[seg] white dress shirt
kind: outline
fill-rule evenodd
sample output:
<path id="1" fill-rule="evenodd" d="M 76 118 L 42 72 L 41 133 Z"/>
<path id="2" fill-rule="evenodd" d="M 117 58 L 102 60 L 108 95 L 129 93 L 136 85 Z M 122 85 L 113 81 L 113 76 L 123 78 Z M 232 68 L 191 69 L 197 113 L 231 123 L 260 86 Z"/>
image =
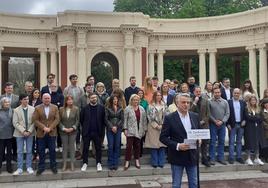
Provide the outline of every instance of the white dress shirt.
<path id="1" fill-rule="evenodd" d="M 241 111 L 240 101 L 238 100 L 234 100 L 233 98 L 233 104 L 235 115 L 235 121 L 237 122 L 241 122 L 241 115 L 240 111 Z"/>
<path id="2" fill-rule="evenodd" d="M 190 117 L 188 111 L 186 115 L 182 115 L 178 110 L 178 113 L 180 117 L 182 123 L 187 133 L 188 130 L 191 130 L 191 126 L 192 128 Z M 176 146 L 177 151 L 179 151 L 179 147 L 180 143 L 177 143 L 177 148 Z"/>
<path id="3" fill-rule="evenodd" d="M 49 106 L 45 106 L 44 109 L 47 120 L 48 119 L 49 113 Z"/>

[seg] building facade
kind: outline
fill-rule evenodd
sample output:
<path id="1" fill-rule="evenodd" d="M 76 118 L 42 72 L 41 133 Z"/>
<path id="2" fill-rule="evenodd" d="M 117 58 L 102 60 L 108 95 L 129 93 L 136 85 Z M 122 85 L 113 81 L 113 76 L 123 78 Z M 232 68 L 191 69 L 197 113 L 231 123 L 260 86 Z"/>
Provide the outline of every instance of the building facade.
<path id="1" fill-rule="evenodd" d="M 156 74 L 162 82 L 164 78 L 164 69 L 163 60 L 165 56 L 172 56 L 195 55 L 199 56 L 199 81 L 202 88 L 208 79 L 213 82 L 217 80 L 217 55 L 222 54 L 249 54 L 249 77 L 256 88 L 258 82 L 261 95 L 267 86 L 267 54 L 266 43 L 268 43 L 268 7 L 224 16 L 188 19 L 155 19 L 141 13 L 127 13 L 72 11 L 60 12 L 56 15 L 46 15 L 0 14 L 0 59 L 1 65 L 0 78 L 2 84 L 15 74 L 14 67 L 18 67 L 15 61 L 11 61 L 12 58 L 31 57 L 33 75 L 36 79 L 36 86 L 46 86 L 46 75 L 51 72 L 57 75 L 57 82 L 63 87 L 68 84 L 68 76 L 73 73 L 79 76 L 80 85 L 84 85 L 87 76 L 91 74 L 92 60 L 102 54 L 111 55 L 115 60 L 113 67 L 120 81 L 121 88 L 127 86 L 131 74 L 136 76 L 138 85 L 142 85 L 143 78 L 148 75 L 152 76 Z M 206 63 L 208 59 L 210 69 L 206 72 Z M 22 73 L 22 77 L 28 73 L 27 69 Z"/>

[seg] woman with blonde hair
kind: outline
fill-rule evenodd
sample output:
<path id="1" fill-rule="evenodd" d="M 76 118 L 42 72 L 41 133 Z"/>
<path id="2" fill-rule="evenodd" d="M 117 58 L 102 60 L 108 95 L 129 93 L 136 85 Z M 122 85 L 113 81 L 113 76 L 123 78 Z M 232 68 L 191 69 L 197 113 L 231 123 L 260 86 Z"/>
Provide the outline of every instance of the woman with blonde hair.
<path id="1" fill-rule="evenodd" d="M 153 98 L 151 104 L 149 105 L 148 114 L 147 116 L 149 120 L 148 127 L 148 129 L 145 141 L 145 147 L 150 148 L 151 148 L 151 165 L 155 168 L 159 167 L 163 168 L 165 161 L 165 150 L 166 146 L 159 141 L 160 134 L 162 129 L 162 125 L 164 120 L 165 115 L 167 114 L 168 110 L 166 105 L 162 99 L 162 95 L 160 91 L 155 91 L 153 95 Z"/>
<path id="2" fill-rule="evenodd" d="M 98 103 L 104 105 L 105 105 L 106 101 L 109 96 L 107 92 L 106 93 L 106 89 L 104 83 L 100 82 L 99 81 L 96 85 L 96 93 L 98 97 Z"/>
<path id="3" fill-rule="evenodd" d="M 136 94 L 134 94 L 130 97 L 129 104 L 127 107 L 124 112 L 124 123 L 123 128 L 127 141 L 126 147 L 125 162 L 124 170 L 125 170 L 129 169 L 132 152 L 133 149 L 134 151 L 135 164 L 136 168 L 140 169 L 140 160 L 139 162 L 141 145 L 141 139 L 144 135 L 147 128 L 147 122 L 145 110 L 139 105 L 140 99 L 140 97 Z"/>
<path id="4" fill-rule="evenodd" d="M 152 81 L 151 77 L 145 77 L 144 81 L 144 85 L 142 89 L 143 89 L 144 93 L 144 99 L 148 101 L 150 103 L 151 103 L 154 91 L 152 83 Z"/>
<path id="5" fill-rule="evenodd" d="M 245 148 L 247 152 L 247 157 L 246 164 L 251 165 L 253 165 L 250 154 L 252 150 L 255 154 L 255 158 L 254 163 L 256 164 L 263 165 L 264 163 L 260 160 L 259 155 L 259 149 L 262 144 L 263 146 L 263 137 L 261 112 L 257 102 L 257 99 L 255 95 L 251 95 L 248 99 L 247 107 L 246 109 L 245 116 L 246 122 L 244 135 L 245 137 Z"/>
<path id="6" fill-rule="evenodd" d="M 67 158 L 68 152 L 69 150 L 71 162 L 70 165 L 72 171 L 74 171 L 75 153 L 75 142 L 77 133 L 77 129 L 79 124 L 79 108 L 73 104 L 73 98 L 71 95 L 67 95 L 64 100 L 64 106 L 59 109 L 60 117 L 59 132 L 61 136 L 63 148 L 62 157 L 63 155 L 63 166 L 62 170 L 65 171 L 67 168 Z"/>

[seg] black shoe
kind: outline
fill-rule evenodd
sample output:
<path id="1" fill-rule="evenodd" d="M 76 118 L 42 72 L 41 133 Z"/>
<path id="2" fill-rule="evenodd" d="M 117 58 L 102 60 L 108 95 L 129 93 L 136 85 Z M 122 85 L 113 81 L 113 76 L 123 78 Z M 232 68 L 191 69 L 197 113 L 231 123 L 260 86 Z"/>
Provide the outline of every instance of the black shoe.
<path id="1" fill-rule="evenodd" d="M 42 170 L 38 169 L 36 173 L 36 176 L 40 176 L 44 171 L 45 170 Z"/>
<path id="2" fill-rule="evenodd" d="M 244 160 L 242 158 L 238 158 L 237 161 L 238 162 L 241 164 L 245 164 Z"/>
<path id="3" fill-rule="evenodd" d="M 118 171 L 118 166 L 115 166 L 113 169 L 116 171 L 117 169 Z"/>
<path id="4" fill-rule="evenodd" d="M 157 168 L 157 165 L 152 165 L 153 168 Z"/>
<path id="5" fill-rule="evenodd" d="M 57 168 L 52 168 L 51 170 L 53 174 L 57 174 L 58 173 Z"/>
<path id="6" fill-rule="evenodd" d="M 229 164 L 234 164 L 234 160 L 230 159 L 228 160 Z"/>
<path id="7" fill-rule="evenodd" d="M 211 161 L 213 160 L 209 161 L 210 166 L 211 165 L 215 165 L 215 161 Z"/>
<path id="8" fill-rule="evenodd" d="M 162 165 L 157 166 L 160 168 L 161 168 L 165 167 Z"/>
<path id="9" fill-rule="evenodd" d="M 11 168 L 7 168 L 7 172 L 11 174 L 12 172 L 13 174 L 13 169 Z"/>
<path id="10" fill-rule="evenodd" d="M 210 163 L 207 161 L 203 161 L 202 164 L 207 167 L 211 167 Z"/>
<path id="11" fill-rule="evenodd" d="M 218 160 L 219 163 L 223 165 L 227 165 L 227 163 L 223 160 Z"/>

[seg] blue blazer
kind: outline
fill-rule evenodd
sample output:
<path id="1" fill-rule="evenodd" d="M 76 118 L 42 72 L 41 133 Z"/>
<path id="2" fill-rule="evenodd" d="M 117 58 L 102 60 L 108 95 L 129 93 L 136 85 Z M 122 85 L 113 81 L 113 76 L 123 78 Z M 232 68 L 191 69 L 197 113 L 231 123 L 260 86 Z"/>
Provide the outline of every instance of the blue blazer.
<path id="1" fill-rule="evenodd" d="M 234 107 L 232 98 L 231 100 L 228 100 L 229 107 L 230 111 L 230 115 L 228 120 L 227 125 L 229 124 L 233 129 L 235 126 L 236 121 Z M 241 123 L 244 119 L 245 120 L 246 104 L 243 100 L 239 100 L 240 104 L 240 111 Z"/>
<path id="2" fill-rule="evenodd" d="M 168 162 L 174 165 L 187 166 L 193 166 L 197 165 L 197 154 L 198 154 L 197 150 L 177 151 L 176 148 L 178 143 L 183 143 L 185 138 L 187 138 L 187 134 L 179 115 L 177 111 L 174 112 L 166 116 L 165 117 L 162 130 L 160 136 L 160 141 L 167 146 L 168 146 Z M 198 114 L 197 114 L 193 112 L 189 112 L 189 114 L 191 122 L 192 129 L 199 129 L 200 125 Z"/>

